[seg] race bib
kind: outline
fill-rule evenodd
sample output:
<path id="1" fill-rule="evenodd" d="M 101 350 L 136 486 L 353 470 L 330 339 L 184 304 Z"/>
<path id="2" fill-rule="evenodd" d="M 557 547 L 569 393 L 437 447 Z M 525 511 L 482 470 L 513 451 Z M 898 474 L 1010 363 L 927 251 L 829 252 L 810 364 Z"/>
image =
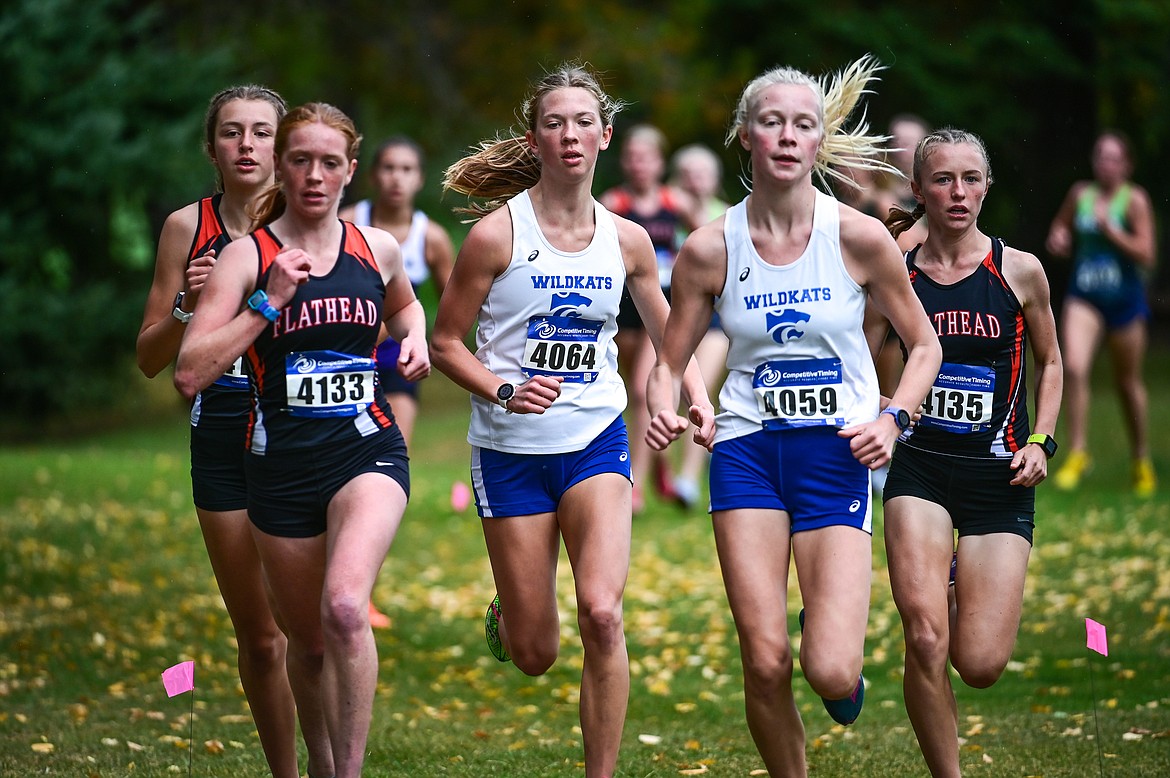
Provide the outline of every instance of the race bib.
<path id="1" fill-rule="evenodd" d="M 249 386 L 248 378 L 244 371 L 244 362 L 242 356 L 235 360 L 235 361 L 223 375 L 213 383 L 216 385 L 224 388 L 238 390 L 247 390 Z"/>
<path id="2" fill-rule="evenodd" d="M 766 361 L 756 368 L 753 378 L 753 386 L 764 430 L 774 430 L 813 426 L 843 426 L 846 420 L 840 413 L 840 396 L 843 380 L 842 362 L 838 358 Z"/>
<path id="3" fill-rule="evenodd" d="M 918 422 L 918 426 L 935 428 L 961 434 L 980 432 L 990 429 L 995 383 L 995 373 L 992 368 L 948 363 L 942 363 L 939 373 L 924 402 L 922 416 Z"/>
<path id="4" fill-rule="evenodd" d="M 1123 284 L 1122 270 L 1116 258 L 1109 254 L 1101 254 L 1088 257 L 1078 263 L 1075 273 L 1076 286 L 1082 291 L 1106 295 L 1119 292 Z"/>
<path id="5" fill-rule="evenodd" d="M 291 415 L 306 418 L 328 418 L 338 416 L 354 416 L 366 410 L 374 399 L 376 365 L 374 360 L 331 351 L 292 352 L 286 356 L 286 407 Z"/>
<path id="6" fill-rule="evenodd" d="M 598 374 L 598 344 L 603 322 L 579 317 L 539 316 L 530 318 L 521 367 L 525 376 L 542 375 L 559 376 L 568 382 L 590 383 L 596 381 Z"/>

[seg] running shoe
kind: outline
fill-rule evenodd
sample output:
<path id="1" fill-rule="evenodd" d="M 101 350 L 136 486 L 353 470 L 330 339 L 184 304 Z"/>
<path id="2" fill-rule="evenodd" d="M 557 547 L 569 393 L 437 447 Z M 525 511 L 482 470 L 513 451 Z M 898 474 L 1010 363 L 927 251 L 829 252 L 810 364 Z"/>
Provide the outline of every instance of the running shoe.
<path id="1" fill-rule="evenodd" d="M 657 494 L 663 499 L 667 501 L 675 501 L 677 498 L 674 488 L 669 465 L 665 459 L 661 456 L 654 459 L 654 484 Z"/>
<path id="2" fill-rule="evenodd" d="M 851 695 L 845 698 L 834 700 L 821 697 L 826 710 L 834 721 L 843 726 L 848 726 L 856 720 L 861 712 L 864 701 L 865 684 L 863 674 L 859 674 L 858 681 Z M 805 613 L 803 608 L 799 611 L 798 619 L 802 635 L 804 627 Z"/>
<path id="3" fill-rule="evenodd" d="M 1152 462 L 1147 456 L 1134 461 L 1132 479 L 1134 495 L 1142 499 L 1148 499 L 1154 496 L 1157 486 L 1156 477 Z"/>
<path id="4" fill-rule="evenodd" d="M 500 662 L 506 662 L 510 660 L 510 656 L 502 643 L 499 632 L 499 621 L 501 613 L 498 592 L 488 607 L 485 616 L 485 636 L 488 647 L 493 656 Z"/>
<path id="5" fill-rule="evenodd" d="M 684 509 L 689 509 L 697 503 L 700 497 L 700 489 L 697 483 L 693 480 L 679 477 L 674 480 L 673 487 L 676 502 Z"/>
<path id="6" fill-rule="evenodd" d="M 955 581 L 957 569 L 957 549 L 953 554 L 950 567 L 949 578 L 949 586 L 952 587 L 955 585 Z"/>
<path id="7" fill-rule="evenodd" d="M 1091 461 L 1086 452 L 1082 450 L 1074 450 L 1068 454 L 1064 463 L 1054 476 L 1054 484 L 1057 489 L 1064 491 L 1070 491 L 1076 489 L 1079 485 L 1083 476 L 1087 473 L 1091 466 Z"/>

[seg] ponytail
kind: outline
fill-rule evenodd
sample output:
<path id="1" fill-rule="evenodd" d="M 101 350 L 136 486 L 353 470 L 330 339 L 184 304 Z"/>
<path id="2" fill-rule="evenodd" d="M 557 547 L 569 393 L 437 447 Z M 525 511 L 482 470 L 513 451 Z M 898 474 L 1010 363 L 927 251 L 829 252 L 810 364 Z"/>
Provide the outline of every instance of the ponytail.
<path id="1" fill-rule="evenodd" d="M 896 205 L 891 207 L 889 214 L 885 219 L 884 223 L 890 233 L 895 239 L 914 226 L 916 222 L 925 215 L 925 205 L 919 202 L 912 212 Z"/>
<path id="2" fill-rule="evenodd" d="M 286 201 L 282 185 L 278 182 L 272 185 L 259 195 L 253 204 L 247 211 L 252 220 L 251 232 L 272 223 L 284 213 L 286 206 Z"/>
<path id="3" fill-rule="evenodd" d="M 467 221 L 475 221 L 502 206 L 508 199 L 535 185 L 540 180 L 541 166 L 539 158 L 531 151 L 525 138 L 514 136 L 482 141 L 472 153 L 447 168 L 442 183 L 443 189 L 478 198 L 485 198 L 487 202 L 473 203 L 455 208 L 455 212 L 471 216 Z"/>

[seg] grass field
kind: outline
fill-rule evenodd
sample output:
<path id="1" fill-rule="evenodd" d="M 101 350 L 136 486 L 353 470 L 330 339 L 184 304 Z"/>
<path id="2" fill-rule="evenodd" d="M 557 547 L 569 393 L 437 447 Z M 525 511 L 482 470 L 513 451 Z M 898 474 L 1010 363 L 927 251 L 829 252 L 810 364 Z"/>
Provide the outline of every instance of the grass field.
<path id="1" fill-rule="evenodd" d="M 0 462 L 0 776 L 156 776 L 188 773 L 236 778 L 265 775 L 265 765 L 237 679 L 231 630 L 207 562 L 191 503 L 183 415 L 162 380 L 146 385 L 135 423 L 91 437 L 3 447 Z M 1170 776 L 1170 563 L 1170 375 L 1164 350 L 1151 359 L 1152 423 L 1163 496 L 1143 504 L 1128 495 L 1128 465 L 1116 402 L 1109 390 L 1098 391 L 1092 443 L 1098 464 L 1081 493 L 1065 496 L 1043 486 L 1021 631 L 1012 664 L 996 687 L 978 692 L 958 684 L 964 773 L 973 776 Z M 576 694 L 581 658 L 568 565 L 561 564 L 562 656 L 549 674 L 533 680 L 491 658 L 484 647 L 481 615 L 493 589 L 477 518 L 451 509 L 450 485 L 467 477 L 467 398 L 440 376 L 427 381 L 412 459 L 415 495 L 381 575 L 374 598 L 395 621 L 392 630 L 377 632 L 381 669 L 366 774 L 373 776 L 582 776 Z M 633 682 L 619 774 L 623 776 L 743 776 L 763 774 L 744 722 L 739 657 L 706 516 L 655 503 L 635 521 L 626 618 Z M 889 592 L 879 528 L 875 533 L 873 598 L 866 657 L 867 703 L 859 722 L 847 730 L 834 725 L 799 675 L 794 683 L 808 733 L 810 773 L 817 776 L 925 776 L 901 700 L 902 632 Z M 196 660 L 196 693 L 167 699 L 158 676 L 163 669 L 186 658 Z M 1109 631 L 1109 658 L 1086 651 L 1084 617 L 1105 623 Z"/>

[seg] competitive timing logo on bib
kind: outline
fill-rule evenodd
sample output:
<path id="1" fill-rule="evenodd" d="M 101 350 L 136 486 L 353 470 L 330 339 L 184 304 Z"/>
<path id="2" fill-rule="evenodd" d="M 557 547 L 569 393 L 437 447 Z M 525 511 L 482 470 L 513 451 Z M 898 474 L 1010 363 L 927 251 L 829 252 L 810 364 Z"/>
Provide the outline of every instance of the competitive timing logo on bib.
<path id="1" fill-rule="evenodd" d="M 600 323 L 586 322 L 579 326 L 565 322 L 563 318 L 581 318 L 579 317 L 562 317 L 562 321 L 558 323 L 555 319 L 546 319 L 533 323 L 531 331 L 532 335 L 543 340 L 563 339 L 580 340 L 595 338 Z"/>
<path id="2" fill-rule="evenodd" d="M 810 314 L 792 309 L 783 309 L 778 312 L 766 312 L 766 329 L 776 343 L 783 344 L 802 337 L 805 333 L 802 325 L 810 321 Z"/>
<path id="3" fill-rule="evenodd" d="M 809 360 L 805 359 L 791 362 L 765 362 L 757 368 L 753 382 L 756 386 L 771 387 L 779 385 L 800 385 L 819 384 L 825 382 L 840 383 L 841 375 L 839 360 Z"/>
<path id="4" fill-rule="evenodd" d="M 561 292 L 553 294 L 550 304 L 551 315 L 559 317 L 579 317 L 584 314 L 584 309 L 591 305 L 592 299 L 575 292 Z"/>
<path id="5" fill-rule="evenodd" d="M 776 386 L 780 381 L 782 373 L 769 365 L 763 365 L 757 372 L 755 383 L 760 386 L 769 387 Z"/>
<path id="6" fill-rule="evenodd" d="M 294 360 L 293 365 L 293 369 L 298 373 L 302 374 L 314 372 L 317 367 L 317 360 L 306 355 L 301 355 Z"/>
<path id="7" fill-rule="evenodd" d="M 289 355 L 286 365 L 291 364 L 291 368 L 285 368 L 300 374 L 305 374 L 319 372 L 335 372 L 343 370 L 358 369 L 364 368 L 370 360 L 366 358 L 352 356 L 330 351 L 307 353 L 293 353 Z"/>

